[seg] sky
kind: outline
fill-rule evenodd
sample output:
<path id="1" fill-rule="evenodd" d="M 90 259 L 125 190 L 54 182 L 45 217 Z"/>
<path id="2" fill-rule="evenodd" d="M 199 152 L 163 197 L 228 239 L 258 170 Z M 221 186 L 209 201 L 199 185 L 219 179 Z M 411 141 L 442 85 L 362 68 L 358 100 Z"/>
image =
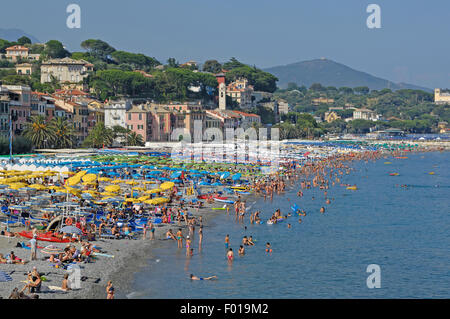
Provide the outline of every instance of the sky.
<path id="1" fill-rule="evenodd" d="M 430 88 L 450 88 L 450 0 L 277 0 L 93 0 L 22 0 L 2 3 L 0 10 L 0 29 L 18 28 L 44 42 L 53 39 L 59 40 L 71 51 L 81 51 L 80 44 L 83 40 L 91 38 L 104 40 L 117 49 L 149 55 L 164 63 L 170 57 L 174 57 L 181 63 L 192 59 L 201 63 L 211 58 L 223 62 L 235 57 L 242 62 L 264 68 L 324 57 L 364 72 L 396 82 L 404 82 Z M 381 29 L 369 29 L 365 23 L 369 15 L 366 11 L 367 6 L 372 3 L 381 6 Z M 67 6 L 74 3 L 81 7 L 81 29 L 71 29 L 67 27 Z"/>

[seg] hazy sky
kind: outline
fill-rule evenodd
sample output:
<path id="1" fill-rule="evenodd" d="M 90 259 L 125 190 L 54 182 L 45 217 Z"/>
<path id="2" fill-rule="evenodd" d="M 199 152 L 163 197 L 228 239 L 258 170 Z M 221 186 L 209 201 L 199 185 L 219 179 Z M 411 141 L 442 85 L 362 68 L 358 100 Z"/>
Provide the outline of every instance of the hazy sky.
<path id="1" fill-rule="evenodd" d="M 23 0 L 3 2 L 0 8 L 0 28 L 19 28 L 44 42 L 50 39 L 61 40 L 70 51 L 80 50 L 80 42 L 89 38 L 98 38 L 106 41 L 117 49 L 147 54 L 165 62 L 169 56 L 182 62 L 192 59 L 201 62 L 211 58 L 224 61 L 233 56 L 244 62 L 263 68 L 323 57 L 345 64 L 353 68 L 397 82 L 406 82 L 431 88 L 435 87 L 450 88 L 450 0 L 444 0 L 281 0 L 113 0 Z M 66 8 L 71 2 L 81 6 L 81 29 L 69 29 L 66 25 Z M 381 29 L 369 29 L 366 25 L 367 14 L 366 9 L 371 2 L 381 6 Z"/>

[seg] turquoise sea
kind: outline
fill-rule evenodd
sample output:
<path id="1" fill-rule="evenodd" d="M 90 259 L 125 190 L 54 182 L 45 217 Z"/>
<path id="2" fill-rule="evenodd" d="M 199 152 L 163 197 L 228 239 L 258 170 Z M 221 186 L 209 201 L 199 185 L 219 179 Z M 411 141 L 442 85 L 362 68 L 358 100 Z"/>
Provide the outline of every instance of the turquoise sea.
<path id="1" fill-rule="evenodd" d="M 251 225 L 247 216 L 245 226 L 234 221 L 234 215 L 229 216 L 222 211 L 211 211 L 204 228 L 204 240 L 202 252 L 198 250 L 198 237 L 194 238 L 195 255 L 189 259 L 185 255 L 185 248 L 177 250 L 175 242 L 164 242 L 161 248 L 154 249 L 145 268 L 135 276 L 131 291 L 127 292 L 128 298 L 383 298 L 450 298 L 450 173 L 448 166 L 450 154 L 436 153 L 409 154 L 409 159 L 389 158 L 367 163 L 359 162 L 352 164 L 355 170 L 343 178 L 342 183 L 357 184 L 358 190 L 352 191 L 340 186 L 331 187 L 328 191 L 328 197 L 334 199 L 330 205 L 325 204 L 323 190 L 305 190 L 302 198 L 297 197 L 298 184 L 283 195 L 273 197 L 273 201 L 260 199 L 248 199 L 247 206 L 252 206 L 251 211 L 260 210 L 262 219 L 267 220 L 278 207 L 285 215 L 291 211 L 290 206 L 295 202 L 308 213 L 300 225 L 294 215 L 283 222 L 273 225 Z M 381 270 L 381 288 L 369 289 L 365 283 L 370 274 L 365 271 L 369 264 L 378 264 Z M 256 246 L 246 248 L 246 256 L 240 257 L 236 254 L 244 235 L 251 236 L 257 240 Z M 230 234 L 231 246 L 235 252 L 235 260 L 230 266 L 225 258 L 224 236 Z M 220 279 L 213 281 L 192 281 L 188 278 L 191 273 L 201 277 L 216 275 Z M 271 255 L 265 252 L 265 242 L 270 242 L 273 249 Z M 320 206 L 326 206 L 326 214 L 319 214 Z M 392 172 L 398 172 L 399 176 L 388 176 Z M 293 228 L 286 228 L 289 222 Z M 409 185 L 406 189 L 401 184 Z"/>

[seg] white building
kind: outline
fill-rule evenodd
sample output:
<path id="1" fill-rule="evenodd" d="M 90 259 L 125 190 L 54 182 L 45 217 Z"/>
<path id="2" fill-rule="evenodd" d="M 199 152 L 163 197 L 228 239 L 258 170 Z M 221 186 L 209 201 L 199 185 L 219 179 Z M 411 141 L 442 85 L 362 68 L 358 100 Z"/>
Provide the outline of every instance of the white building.
<path id="1" fill-rule="evenodd" d="M 132 105 L 130 100 L 119 100 L 117 101 L 110 101 L 104 105 L 105 121 L 105 127 L 111 128 L 115 126 L 120 126 L 125 128 L 127 127 L 126 122 L 126 112 L 130 109 Z"/>

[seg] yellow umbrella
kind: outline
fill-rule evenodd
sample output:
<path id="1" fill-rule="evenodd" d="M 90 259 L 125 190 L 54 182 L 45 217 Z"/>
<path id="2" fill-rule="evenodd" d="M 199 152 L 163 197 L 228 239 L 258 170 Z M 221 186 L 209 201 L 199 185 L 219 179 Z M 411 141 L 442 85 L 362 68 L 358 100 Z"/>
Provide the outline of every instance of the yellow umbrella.
<path id="1" fill-rule="evenodd" d="M 153 200 L 155 199 L 150 199 L 152 200 L 147 200 L 143 202 L 147 204 L 155 205 L 157 203 Z"/>
<path id="2" fill-rule="evenodd" d="M 160 197 L 158 198 L 153 199 L 154 202 L 156 202 L 156 204 L 160 204 L 169 202 L 169 199 L 167 198 Z"/>
<path id="3" fill-rule="evenodd" d="M 167 190 L 173 188 L 175 184 L 173 183 L 175 182 L 164 182 L 166 183 L 162 183 L 160 186 L 160 189 L 165 190 Z"/>
<path id="4" fill-rule="evenodd" d="M 153 189 L 145 191 L 146 194 L 151 194 L 158 193 L 162 192 L 162 190 L 158 188 L 154 188 L 156 189 Z"/>
<path id="5" fill-rule="evenodd" d="M 111 181 L 111 178 L 105 177 L 102 177 L 98 178 L 98 181 L 101 182 L 107 182 Z"/>
<path id="6" fill-rule="evenodd" d="M 105 187 L 105 190 L 108 192 L 119 192 L 120 190 L 120 186 L 116 185 L 109 185 Z"/>
<path id="7" fill-rule="evenodd" d="M 138 199 L 134 198 L 127 198 L 123 201 L 128 202 L 138 202 Z"/>
<path id="8" fill-rule="evenodd" d="M 153 181 L 144 181 L 143 184 L 154 184 L 157 182 Z"/>
<path id="9" fill-rule="evenodd" d="M 113 180 L 115 181 L 111 181 L 111 183 L 116 184 L 124 182 L 123 180 Z"/>
<path id="10" fill-rule="evenodd" d="M 73 176 L 67 179 L 66 184 L 69 186 L 73 186 L 77 184 L 81 181 L 81 177 L 76 175 Z"/>
<path id="11" fill-rule="evenodd" d="M 142 187 L 134 187 L 131 189 L 135 190 L 140 191 L 145 191 L 146 189 Z"/>
<path id="12" fill-rule="evenodd" d="M 137 199 L 137 200 L 142 202 L 147 200 L 151 197 L 147 195 L 146 196 L 142 196 L 138 198 Z"/>
<path id="13" fill-rule="evenodd" d="M 126 184 L 131 185 L 135 185 L 139 184 L 139 183 L 133 180 L 129 181 L 127 181 Z"/>
<path id="14" fill-rule="evenodd" d="M 104 192 L 100 193 L 100 195 L 105 196 L 116 196 L 117 194 L 116 193 L 108 192 Z"/>
<path id="15" fill-rule="evenodd" d="M 87 174 L 83 176 L 82 179 L 85 182 L 89 182 L 87 183 L 93 182 L 97 179 L 97 175 L 95 174 Z"/>

